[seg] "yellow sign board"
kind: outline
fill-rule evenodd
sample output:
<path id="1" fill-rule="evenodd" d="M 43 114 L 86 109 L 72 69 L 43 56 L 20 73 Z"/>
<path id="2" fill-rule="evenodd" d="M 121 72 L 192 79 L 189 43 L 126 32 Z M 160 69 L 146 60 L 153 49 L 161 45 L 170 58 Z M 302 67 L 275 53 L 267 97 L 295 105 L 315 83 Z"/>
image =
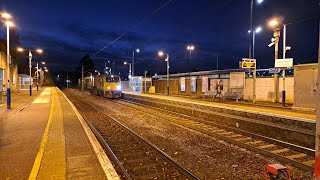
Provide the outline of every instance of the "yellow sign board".
<path id="1" fill-rule="evenodd" d="M 243 58 L 241 64 L 241 68 L 252 69 L 256 69 L 256 59 L 249 59 Z"/>

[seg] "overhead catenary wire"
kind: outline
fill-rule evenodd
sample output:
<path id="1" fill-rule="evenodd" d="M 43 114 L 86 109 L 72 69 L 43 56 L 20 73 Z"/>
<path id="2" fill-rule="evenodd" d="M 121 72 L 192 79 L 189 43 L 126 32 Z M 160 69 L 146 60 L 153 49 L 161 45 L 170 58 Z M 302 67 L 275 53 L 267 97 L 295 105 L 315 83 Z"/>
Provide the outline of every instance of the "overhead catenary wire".
<path id="1" fill-rule="evenodd" d="M 151 17 L 156 14 L 163 8 L 167 6 L 169 4 L 175 0 L 169 0 L 165 2 L 165 3 L 155 10 L 149 15 L 144 17 L 138 22 L 130 28 L 129 29 L 129 30 L 123 33 L 115 39 L 102 48 L 98 51 L 94 53 L 94 54 L 90 56 L 90 58 L 95 56 L 97 55 L 104 50 L 117 41 L 129 33 L 134 31 L 137 27 L 146 21 Z"/>
<path id="2" fill-rule="evenodd" d="M 317 20 L 319 17 L 320 19 L 320 16 L 315 16 L 311 17 L 308 17 L 294 21 L 286 24 L 287 25 L 297 24 L 304 23 L 308 21 Z"/>

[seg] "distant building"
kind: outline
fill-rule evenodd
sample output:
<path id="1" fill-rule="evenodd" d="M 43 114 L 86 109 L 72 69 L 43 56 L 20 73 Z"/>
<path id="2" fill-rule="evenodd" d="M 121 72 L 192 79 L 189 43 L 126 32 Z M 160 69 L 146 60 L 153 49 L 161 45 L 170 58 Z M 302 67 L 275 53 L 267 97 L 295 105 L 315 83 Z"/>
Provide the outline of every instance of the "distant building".
<path id="1" fill-rule="evenodd" d="M 19 85 L 18 89 L 21 90 L 29 90 L 30 86 L 30 76 L 25 74 L 20 74 L 18 75 L 19 77 Z M 31 80 L 32 82 L 32 79 Z"/>

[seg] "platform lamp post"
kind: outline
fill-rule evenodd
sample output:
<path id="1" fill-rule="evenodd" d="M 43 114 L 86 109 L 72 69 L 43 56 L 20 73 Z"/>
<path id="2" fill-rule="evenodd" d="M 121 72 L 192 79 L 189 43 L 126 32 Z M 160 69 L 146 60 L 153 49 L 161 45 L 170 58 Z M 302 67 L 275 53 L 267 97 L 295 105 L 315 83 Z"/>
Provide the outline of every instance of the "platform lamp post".
<path id="1" fill-rule="evenodd" d="M 162 52 L 164 51 L 159 51 L 158 54 L 161 58 L 162 57 L 166 54 L 166 59 L 165 60 L 167 63 L 167 95 L 169 95 L 169 68 L 170 70 L 169 61 L 169 54 Z"/>
<path id="2" fill-rule="evenodd" d="M 275 27 L 278 28 L 279 26 L 283 26 L 283 59 L 286 59 L 286 51 L 291 49 L 291 47 L 287 47 L 286 44 L 286 29 L 287 25 L 280 22 L 280 20 L 276 19 L 274 19 L 270 21 L 269 24 L 271 27 Z M 283 79 L 283 83 L 282 100 L 282 106 L 285 106 L 286 101 L 286 97 L 285 82 L 285 69 L 284 67 L 282 74 Z"/>
<path id="3" fill-rule="evenodd" d="M 129 70 L 128 79 L 130 79 L 131 75 L 132 68 L 132 64 L 125 61 L 124 64 L 125 65 L 129 65 Z"/>
<path id="4" fill-rule="evenodd" d="M 136 75 L 134 73 L 135 56 L 135 53 L 140 53 L 140 49 L 134 49 L 132 52 L 132 64 L 131 62 L 132 66 L 132 76 Z"/>
<path id="5" fill-rule="evenodd" d="M 254 0 L 251 0 L 250 15 L 250 31 L 253 31 L 253 14 Z M 252 55 L 252 46 L 253 46 L 252 44 L 253 34 L 250 35 L 249 48 L 249 57 L 250 59 L 253 58 Z M 263 3 L 264 0 L 257 0 L 255 1 L 259 4 Z"/>
<path id="6" fill-rule="evenodd" d="M 10 46 L 9 41 L 10 43 L 9 35 L 10 31 L 10 27 L 14 26 L 13 22 L 9 21 L 10 18 L 11 20 L 11 15 L 7 13 L 2 13 L 1 16 L 3 18 L 6 20 L 5 25 L 6 25 L 7 33 L 7 82 L 6 97 L 7 109 L 11 109 L 11 98 L 10 81 L 10 66 L 11 62 L 10 50 Z"/>
<path id="7" fill-rule="evenodd" d="M 43 50 L 41 49 L 33 49 L 35 50 L 25 49 L 20 47 L 16 49 L 20 52 L 26 51 L 25 50 L 29 52 L 29 73 L 30 87 L 29 85 L 30 89 L 29 87 L 30 92 L 30 96 L 32 96 L 32 51 L 39 52 L 37 53 L 42 54 L 43 52 Z"/>
<path id="8" fill-rule="evenodd" d="M 40 69 L 40 77 L 41 87 L 43 86 L 44 80 L 44 76 L 46 72 L 47 74 L 48 70 L 46 66 L 45 66 L 41 68 Z"/>
<path id="9" fill-rule="evenodd" d="M 192 51 L 195 49 L 194 45 L 189 45 L 188 44 L 187 49 L 189 52 L 189 61 L 191 62 L 192 55 Z"/>
<path id="10" fill-rule="evenodd" d="M 45 72 L 48 73 L 49 71 L 47 67 L 44 67 L 44 72 Z M 44 73 L 43 74 L 43 81 L 44 79 Z"/>
<path id="11" fill-rule="evenodd" d="M 252 57 L 250 58 L 254 59 L 255 57 L 255 38 L 256 34 L 261 32 L 262 30 L 262 29 L 260 26 L 258 27 L 253 31 L 252 32 L 252 38 L 253 36 L 252 43 Z M 248 33 L 251 34 L 251 30 L 249 30 Z"/>
<path id="12" fill-rule="evenodd" d="M 148 71 L 145 70 L 144 75 L 144 93 L 147 93 L 147 82 L 146 84 L 147 75 Z"/>
<path id="13" fill-rule="evenodd" d="M 37 68 L 36 66 L 37 71 L 36 72 L 37 86 L 37 92 L 39 89 L 38 90 L 39 82 L 39 62 L 37 62 Z M 42 65 L 45 65 L 45 62 L 41 62 Z"/>
<path id="14" fill-rule="evenodd" d="M 262 30 L 262 28 L 261 27 L 257 27 L 254 31 L 251 32 L 251 30 L 248 31 L 248 33 L 252 34 L 253 38 L 252 45 L 252 57 L 254 60 L 255 56 L 255 38 L 256 34 L 261 32 Z M 256 68 L 254 68 L 253 73 L 253 103 L 256 103 Z"/>

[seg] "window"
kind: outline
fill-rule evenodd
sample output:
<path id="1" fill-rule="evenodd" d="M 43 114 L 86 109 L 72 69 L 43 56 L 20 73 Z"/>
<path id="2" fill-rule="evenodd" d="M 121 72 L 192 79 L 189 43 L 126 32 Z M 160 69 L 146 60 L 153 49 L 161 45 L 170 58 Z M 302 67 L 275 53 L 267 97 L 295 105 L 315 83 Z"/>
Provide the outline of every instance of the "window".
<path id="1" fill-rule="evenodd" d="M 106 82 L 119 82 L 120 81 L 120 77 L 116 76 L 107 76 L 106 78 Z"/>

